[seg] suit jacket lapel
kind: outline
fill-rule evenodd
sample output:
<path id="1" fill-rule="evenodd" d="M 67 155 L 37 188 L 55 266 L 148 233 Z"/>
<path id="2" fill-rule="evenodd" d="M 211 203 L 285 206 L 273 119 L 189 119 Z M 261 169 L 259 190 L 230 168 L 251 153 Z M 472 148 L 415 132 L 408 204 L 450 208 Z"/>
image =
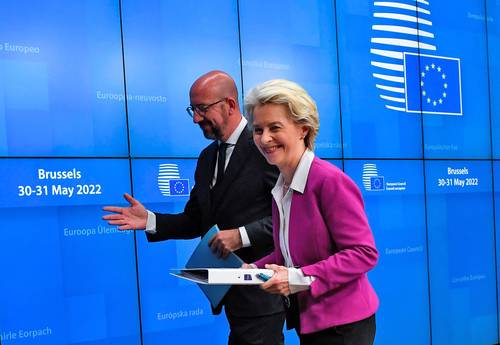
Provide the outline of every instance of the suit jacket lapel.
<path id="1" fill-rule="evenodd" d="M 215 141 L 207 147 L 206 158 L 208 162 L 208 164 L 204 164 L 204 168 L 208 169 L 207 170 L 203 172 L 201 179 L 202 178 L 204 182 L 204 185 L 208 186 L 209 190 L 213 179 L 214 175 L 218 149 L 218 143 L 219 142 Z"/>
<path id="2" fill-rule="evenodd" d="M 215 140 L 213 143 L 209 145 L 203 156 L 204 161 L 199 167 L 201 170 L 199 176 L 199 186 L 197 186 L 198 190 L 199 190 L 198 197 L 200 201 L 200 204 L 204 210 L 209 211 L 211 206 L 210 204 L 211 200 L 210 190 L 210 186 L 212 182 L 214 173 L 217 156 L 217 149 L 218 145 Z"/>
<path id="3" fill-rule="evenodd" d="M 234 180 L 238 175 L 243 166 L 244 166 L 251 151 L 251 136 L 249 131 L 246 127 L 241 134 L 237 142 L 233 151 L 227 167 L 224 174 L 224 177 L 220 185 L 215 185 L 213 189 L 212 188 L 214 206 L 217 207 L 220 205 L 220 200 L 226 192 L 226 191 L 231 185 Z"/>

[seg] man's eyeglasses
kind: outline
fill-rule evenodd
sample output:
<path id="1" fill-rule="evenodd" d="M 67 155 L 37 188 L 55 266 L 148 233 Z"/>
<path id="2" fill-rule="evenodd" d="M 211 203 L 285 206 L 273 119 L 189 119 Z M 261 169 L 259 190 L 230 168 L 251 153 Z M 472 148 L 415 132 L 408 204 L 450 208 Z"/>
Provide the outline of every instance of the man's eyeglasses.
<path id="1" fill-rule="evenodd" d="M 227 98 L 223 98 L 211 104 L 203 104 L 191 105 L 186 108 L 186 110 L 190 117 L 194 117 L 194 114 L 197 113 L 202 116 L 204 116 L 208 112 L 209 108 L 223 101 L 227 101 Z"/>

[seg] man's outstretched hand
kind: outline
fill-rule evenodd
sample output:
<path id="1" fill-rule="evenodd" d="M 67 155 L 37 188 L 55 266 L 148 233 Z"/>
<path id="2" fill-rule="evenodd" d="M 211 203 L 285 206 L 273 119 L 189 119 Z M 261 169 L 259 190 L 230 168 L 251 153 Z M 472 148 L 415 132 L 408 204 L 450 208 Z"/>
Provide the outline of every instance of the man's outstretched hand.
<path id="1" fill-rule="evenodd" d="M 124 197 L 130 205 L 129 207 L 106 206 L 102 208 L 105 211 L 112 212 L 112 214 L 102 216 L 102 219 L 107 221 L 109 225 L 119 225 L 118 230 L 144 230 L 146 227 L 148 216 L 146 208 L 138 201 L 128 194 L 126 193 Z"/>

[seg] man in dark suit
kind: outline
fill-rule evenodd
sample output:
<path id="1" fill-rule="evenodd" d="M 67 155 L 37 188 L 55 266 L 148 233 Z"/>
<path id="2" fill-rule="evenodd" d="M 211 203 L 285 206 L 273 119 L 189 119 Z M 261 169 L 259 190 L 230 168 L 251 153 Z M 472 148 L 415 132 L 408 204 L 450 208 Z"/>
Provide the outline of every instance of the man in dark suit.
<path id="1" fill-rule="evenodd" d="M 203 150 L 199 156 L 195 173 L 195 183 L 183 213 L 176 214 L 151 213 L 139 202 L 126 193 L 124 198 L 131 204 L 127 208 L 108 206 L 103 209 L 113 213 L 102 217 L 112 225 L 119 225 L 120 230 L 145 229 L 148 241 L 152 242 L 173 239 L 189 239 L 202 236 L 216 223 L 221 231 L 209 241 L 211 248 L 222 256 L 234 251 L 244 262 L 253 262 L 273 251 L 271 215 L 271 192 L 278 175 L 277 169 L 269 165 L 255 147 L 245 119 L 239 109 L 237 88 L 233 79 L 226 72 L 212 71 L 198 78 L 190 88 L 190 106 L 186 109 L 194 122 L 200 126 L 205 137 L 214 141 Z M 267 293 L 256 286 L 233 286 L 218 307 L 213 310 L 215 314 L 220 314 L 223 304 L 230 327 L 229 344 L 283 344 L 284 309 L 282 299 Z"/>

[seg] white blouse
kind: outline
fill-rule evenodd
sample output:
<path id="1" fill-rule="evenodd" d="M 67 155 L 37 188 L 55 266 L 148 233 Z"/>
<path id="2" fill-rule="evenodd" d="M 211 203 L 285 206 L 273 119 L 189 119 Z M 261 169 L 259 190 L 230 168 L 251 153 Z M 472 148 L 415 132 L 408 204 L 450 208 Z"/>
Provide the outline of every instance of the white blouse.
<path id="1" fill-rule="evenodd" d="M 293 262 L 290 251 L 289 242 L 289 227 L 290 213 L 293 193 L 303 193 L 305 189 L 310 168 L 314 158 L 314 153 L 307 148 L 300 160 L 290 185 L 287 190 L 285 190 L 283 174 L 280 175 L 272 192 L 273 197 L 277 205 L 280 219 L 279 238 L 280 249 L 285 261 L 285 266 L 288 267 L 288 276 L 289 286 L 291 293 L 295 293 L 299 291 L 307 290 L 314 280 L 313 276 L 305 276 L 300 268 L 296 268 Z"/>

